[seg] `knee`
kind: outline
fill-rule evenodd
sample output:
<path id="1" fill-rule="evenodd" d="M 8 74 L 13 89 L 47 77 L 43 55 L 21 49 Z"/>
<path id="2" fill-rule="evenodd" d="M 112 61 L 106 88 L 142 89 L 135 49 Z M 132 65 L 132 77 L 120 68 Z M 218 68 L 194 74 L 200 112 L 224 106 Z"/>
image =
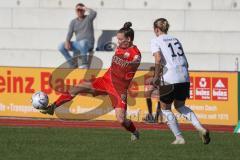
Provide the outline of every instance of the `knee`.
<path id="1" fill-rule="evenodd" d="M 188 113 L 193 112 L 189 107 L 183 106 L 179 106 L 181 107 L 175 107 L 176 110 L 180 113 Z"/>
<path id="2" fill-rule="evenodd" d="M 162 110 L 171 110 L 171 105 L 169 104 L 164 104 L 162 102 L 160 106 Z"/>
<path id="3" fill-rule="evenodd" d="M 69 94 L 73 95 L 71 96 L 76 96 L 80 93 L 81 89 L 81 87 L 79 86 L 71 86 L 69 90 Z"/>
<path id="4" fill-rule="evenodd" d="M 161 110 L 169 110 L 171 109 L 167 109 L 166 107 L 161 107 Z"/>
<path id="5" fill-rule="evenodd" d="M 74 88 L 70 88 L 69 90 L 69 94 L 73 96 L 76 96 L 77 95 L 77 91 L 76 88 L 72 87 Z"/>
<path id="6" fill-rule="evenodd" d="M 60 43 L 58 46 L 58 50 L 61 52 L 65 50 L 65 47 L 64 42 Z"/>
<path id="7" fill-rule="evenodd" d="M 117 117 L 117 121 L 122 125 L 125 123 L 125 119 L 121 117 Z"/>
<path id="8" fill-rule="evenodd" d="M 118 122 L 122 125 L 124 125 L 126 120 L 124 117 L 125 116 L 117 115 L 116 118 Z"/>
<path id="9" fill-rule="evenodd" d="M 179 108 L 181 107 L 176 107 L 175 105 L 176 112 L 177 110 L 180 114 L 181 113 Z"/>
<path id="10" fill-rule="evenodd" d="M 174 101 L 174 102 L 175 109 L 179 110 L 177 109 L 185 105 L 185 102 L 181 101 Z"/>
<path id="11" fill-rule="evenodd" d="M 79 44 L 81 47 L 85 47 L 88 46 L 88 40 L 81 40 L 80 39 Z"/>
<path id="12" fill-rule="evenodd" d="M 88 40 L 81 40 L 80 42 L 79 40 L 79 45 L 80 49 L 85 50 L 83 51 L 88 51 L 89 49 L 89 44 Z"/>
<path id="13" fill-rule="evenodd" d="M 178 112 L 181 112 L 181 109 L 183 106 L 179 104 L 174 104 L 175 108 Z"/>

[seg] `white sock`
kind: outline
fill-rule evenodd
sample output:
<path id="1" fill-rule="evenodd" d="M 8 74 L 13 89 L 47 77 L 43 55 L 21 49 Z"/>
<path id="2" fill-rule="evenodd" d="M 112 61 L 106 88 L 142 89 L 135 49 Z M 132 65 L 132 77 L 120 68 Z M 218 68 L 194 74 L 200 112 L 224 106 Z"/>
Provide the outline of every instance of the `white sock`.
<path id="1" fill-rule="evenodd" d="M 168 126 L 176 138 L 182 138 L 181 132 L 179 128 L 177 120 L 175 116 L 171 110 L 163 110 L 162 108 L 162 112 L 165 117 L 166 117 L 167 123 Z"/>
<path id="2" fill-rule="evenodd" d="M 178 112 L 180 112 L 187 120 L 191 122 L 194 127 L 199 131 L 205 131 L 205 130 L 198 119 L 195 114 L 189 107 L 183 106 L 182 107 L 176 108 Z"/>

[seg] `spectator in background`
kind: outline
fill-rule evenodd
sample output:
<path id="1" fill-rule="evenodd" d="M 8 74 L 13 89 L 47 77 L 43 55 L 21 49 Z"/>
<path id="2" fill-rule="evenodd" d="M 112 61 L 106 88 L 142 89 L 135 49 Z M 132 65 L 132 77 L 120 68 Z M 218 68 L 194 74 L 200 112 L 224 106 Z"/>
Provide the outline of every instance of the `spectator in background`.
<path id="1" fill-rule="evenodd" d="M 81 68 L 87 68 L 89 64 L 88 63 L 88 52 L 92 50 L 94 46 L 94 34 L 93 21 L 97 15 L 96 11 L 86 7 L 83 3 L 78 3 L 75 8 L 76 10 L 77 17 L 71 21 L 66 39 L 66 41 L 60 44 L 58 49 L 63 55 L 68 62 L 71 68 L 77 68 L 78 66 L 78 59 L 77 57 L 80 52 L 82 59 L 82 64 L 78 67 Z M 74 33 L 76 37 L 76 41 L 71 41 L 73 34 Z M 73 56 L 69 55 L 69 51 L 73 51 Z M 86 15 L 86 10 L 88 13 L 88 15 Z"/>

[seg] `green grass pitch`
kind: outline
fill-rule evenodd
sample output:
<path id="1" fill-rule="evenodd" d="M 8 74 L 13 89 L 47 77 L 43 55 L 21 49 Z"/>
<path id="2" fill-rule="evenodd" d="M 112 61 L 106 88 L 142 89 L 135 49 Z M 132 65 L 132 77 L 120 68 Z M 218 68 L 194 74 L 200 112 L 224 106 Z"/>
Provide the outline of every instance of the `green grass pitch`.
<path id="1" fill-rule="evenodd" d="M 211 133 L 212 143 L 205 145 L 202 144 L 197 133 L 188 131 L 182 132 L 187 142 L 187 145 L 179 145 L 175 146 L 170 144 L 174 139 L 172 135 L 169 131 L 141 131 L 141 139 L 136 142 L 131 142 L 129 133 L 118 129 L 85 129 L 63 128 L 36 128 L 4 127 L 0 127 L 0 159 L 3 160 L 159 160 L 207 160 L 211 159 L 218 160 L 235 160 L 240 159 L 240 136 L 232 133 Z"/>

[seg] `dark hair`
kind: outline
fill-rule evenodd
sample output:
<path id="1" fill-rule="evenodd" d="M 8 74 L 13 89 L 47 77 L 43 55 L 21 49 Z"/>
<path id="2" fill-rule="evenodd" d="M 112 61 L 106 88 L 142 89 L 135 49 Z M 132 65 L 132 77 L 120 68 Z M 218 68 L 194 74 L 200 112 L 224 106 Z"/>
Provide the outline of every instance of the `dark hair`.
<path id="1" fill-rule="evenodd" d="M 154 24 L 154 30 L 156 28 L 160 29 L 163 33 L 167 33 L 170 26 L 167 20 L 168 19 L 162 18 L 158 18 L 160 19 L 155 20 L 153 26 Z"/>
<path id="2" fill-rule="evenodd" d="M 125 37 L 130 37 L 131 41 L 135 40 L 134 39 L 134 30 L 131 28 L 132 24 L 131 22 L 126 22 L 122 28 L 117 32 L 119 33 L 123 33 Z"/>
<path id="3" fill-rule="evenodd" d="M 86 6 L 82 3 L 78 3 L 78 5 L 77 3 L 75 7 L 81 6 L 82 7 Z"/>

